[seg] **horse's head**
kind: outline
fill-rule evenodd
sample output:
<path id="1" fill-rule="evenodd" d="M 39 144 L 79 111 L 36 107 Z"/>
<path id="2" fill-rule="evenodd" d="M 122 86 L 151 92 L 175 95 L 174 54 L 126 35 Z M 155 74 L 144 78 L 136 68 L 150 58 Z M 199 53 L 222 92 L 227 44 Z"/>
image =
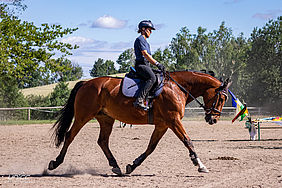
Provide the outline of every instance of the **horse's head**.
<path id="1" fill-rule="evenodd" d="M 217 122 L 220 117 L 222 109 L 224 105 L 228 98 L 228 88 L 231 84 L 231 82 L 229 82 L 229 79 L 227 79 L 217 88 L 211 88 L 206 91 L 203 97 L 205 105 L 205 120 L 211 125 Z"/>

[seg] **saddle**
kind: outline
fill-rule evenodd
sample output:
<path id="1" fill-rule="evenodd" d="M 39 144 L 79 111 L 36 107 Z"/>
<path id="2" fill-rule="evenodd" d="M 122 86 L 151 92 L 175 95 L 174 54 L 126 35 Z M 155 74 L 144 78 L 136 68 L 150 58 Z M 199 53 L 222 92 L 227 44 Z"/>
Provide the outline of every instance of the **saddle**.
<path id="1" fill-rule="evenodd" d="M 145 83 L 141 76 L 138 75 L 136 71 L 133 67 L 129 68 L 131 69 L 129 73 L 126 74 L 122 82 L 122 93 L 127 97 L 137 97 L 139 93 L 141 88 L 144 87 Z M 146 97 L 148 99 L 157 97 L 162 92 L 164 84 L 163 80 L 164 78 L 163 74 L 161 71 L 152 69 L 155 74 L 157 79 L 153 86 Z"/>
<path id="2" fill-rule="evenodd" d="M 145 83 L 141 76 L 138 75 L 136 71 L 133 67 L 129 67 L 131 69 L 129 73 L 125 75 L 124 79 L 122 80 L 121 87 L 123 95 L 127 97 L 137 97 L 139 93 L 141 88 L 144 87 Z M 153 99 L 158 96 L 159 96 L 163 89 L 164 83 L 164 77 L 162 72 L 158 70 L 153 70 L 154 74 L 155 73 L 157 80 L 147 95 L 146 98 L 149 107 L 148 114 L 148 124 L 153 124 L 154 119 L 153 112 Z"/>

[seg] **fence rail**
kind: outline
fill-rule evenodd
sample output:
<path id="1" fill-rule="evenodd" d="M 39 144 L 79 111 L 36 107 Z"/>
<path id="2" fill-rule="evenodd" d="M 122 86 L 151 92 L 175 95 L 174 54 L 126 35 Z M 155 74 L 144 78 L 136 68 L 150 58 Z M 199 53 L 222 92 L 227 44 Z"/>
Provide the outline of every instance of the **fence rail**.
<path id="1" fill-rule="evenodd" d="M 47 111 L 45 110 L 53 109 L 60 109 L 64 107 L 62 106 L 58 106 L 54 107 L 25 107 L 9 108 L 0 108 L 0 120 L 3 121 L 8 120 L 15 115 L 13 115 L 16 111 L 21 110 L 27 110 L 27 120 L 31 120 L 31 110 L 35 110 L 40 111 L 44 110 L 43 112 L 50 113 L 55 113 L 52 111 Z M 24 117 L 23 119 L 25 119 Z"/>
<path id="2" fill-rule="evenodd" d="M 8 108 L 0 108 L 0 121 L 4 121 L 13 119 L 20 120 L 26 120 L 37 119 L 34 114 L 32 115 L 31 111 L 36 111 L 44 113 L 55 113 L 57 112 L 53 110 L 64 108 L 61 106 L 58 106 L 54 107 L 28 107 Z M 185 110 L 185 116 L 188 117 L 192 117 L 202 115 L 205 113 L 203 109 L 199 107 L 186 107 Z M 235 115 L 236 108 L 232 107 L 223 107 L 222 114 L 222 116 L 230 116 Z M 258 107 L 248 107 L 250 114 L 255 115 L 261 115 L 262 113 L 262 108 Z"/>

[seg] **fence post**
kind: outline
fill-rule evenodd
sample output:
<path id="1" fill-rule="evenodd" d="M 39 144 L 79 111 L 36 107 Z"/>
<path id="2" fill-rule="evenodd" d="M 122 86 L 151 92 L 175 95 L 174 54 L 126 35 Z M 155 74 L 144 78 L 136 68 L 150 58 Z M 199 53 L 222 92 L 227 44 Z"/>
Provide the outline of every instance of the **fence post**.
<path id="1" fill-rule="evenodd" d="M 29 106 L 28 111 L 28 120 L 30 120 L 30 114 L 31 108 Z"/>

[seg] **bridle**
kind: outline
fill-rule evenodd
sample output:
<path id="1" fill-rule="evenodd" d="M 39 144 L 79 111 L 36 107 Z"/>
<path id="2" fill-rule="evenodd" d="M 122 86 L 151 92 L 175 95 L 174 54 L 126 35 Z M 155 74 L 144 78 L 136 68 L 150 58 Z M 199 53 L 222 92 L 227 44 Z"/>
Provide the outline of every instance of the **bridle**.
<path id="1" fill-rule="evenodd" d="M 204 105 L 204 110 L 207 112 L 204 114 L 214 116 L 218 115 L 219 116 L 223 113 L 217 109 L 216 110 L 216 105 L 217 105 L 221 98 L 221 95 L 224 95 L 225 97 L 225 101 L 227 101 L 228 97 L 227 91 L 224 89 L 218 89 L 217 93 L 216 94 L 216 98 L 213 103 L 211 108 L 206 108 Z M 208 101 L 209 102 L 211 99 Z M 216 113 L 213 113 L 214 112 Z"/>
<path id="2" fill-rule="evenodd" d="M 226 102 L 228 98 L 227 90 L 222 86 L 225 84 L 221 83 L 223 84 L 218 88 L 217 89 L 216 98 L 213 103 L 211 108 L 206 107 L 203 103 L 202 103 L 189 92 L 181 85 L 170 76 L 169 73 L 165 72 L 165 75 L 175 83 L 184 93 L 189 95 L 192 99 L 196 101 L 199 105 L 201 107 L 205 110 L 206 114 L 205 112 L 206 117 L 216 116 L 220 116 L 222 112 L 217 109 L 216 110 L 216 105 L 217 105 L 221 97 L 219 96 L 224 95 L 226 98 Z M 212 98 L 208 101 L 209 102 Z"/>

